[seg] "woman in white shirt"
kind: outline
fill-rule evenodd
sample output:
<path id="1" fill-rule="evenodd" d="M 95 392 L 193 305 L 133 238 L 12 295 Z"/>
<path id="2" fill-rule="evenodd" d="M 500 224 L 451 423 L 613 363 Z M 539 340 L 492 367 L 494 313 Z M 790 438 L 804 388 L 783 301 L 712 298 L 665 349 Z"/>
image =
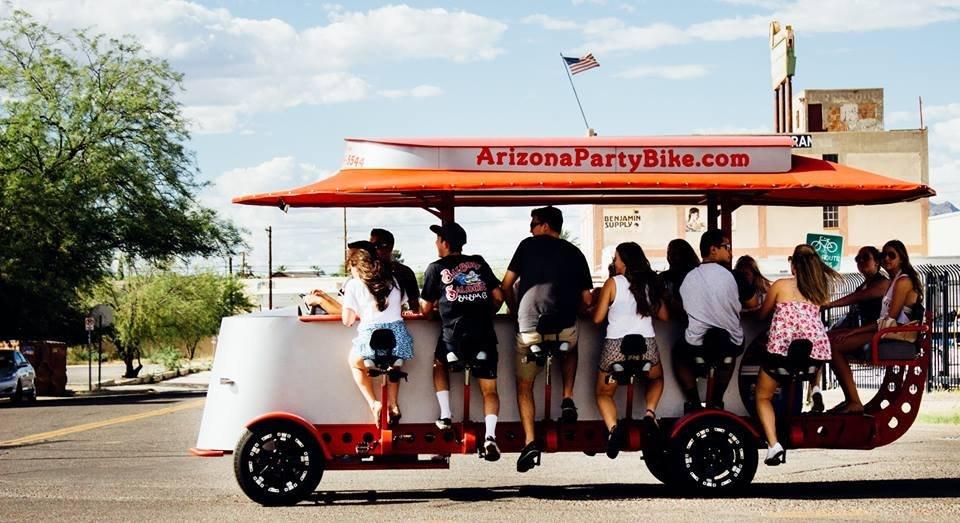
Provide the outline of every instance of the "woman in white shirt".
<path id="1" fill-rule="evenodd" d="M 344 325 L 351 326 L 358 322 L 357 336 L 353 341 L 349 359 L 354 380 L 369 406 L 379 428 L 382 405 L 373 387 L 373 383 L 364 364 L 364 359 L 372 359 L 374 354 L 370 344 L 371 335 L 377 329 L 387 329 L 393 332 L 396 344 L 392 354 L 395 358 L 406 360 L 413 358 L 413 341 L 400 315 L 405 296 L 387 267 L 378 260 L 374 250 L 357 247 L 350 252 L 347 264 L 354 277 L 345 284 L 342 308 L 342 321 Z M 401 413 L 398 404 L 399 381 L 388 383 L 388 424 L 394 425 L 401 419 Z"/>
<path id="2" fill-rule="evenodd" d="M 609 432 L 607 447 L 607 454 L 611 459 L 616 457 L 625 440 L 626 432 L 617 426 L 617 409 L 613 397 L 617 389 L 617 382 L 608 383 L 612 364 L 626 360 L 620 349 L 625 336 L 634 334 L 644 336 L 646 344 L 646 352 L 642 358 L 653 363 L 646 386 L 646 411 L 643 420 L 648 432 L 652 434 L 656 431 L 656 409 L 663 391 L 663 372 L 653 326 L 653 316 L 664 321 L 668 319 L 668 309 L 664 303 L 661 283 L 640 246 L 633 242 L 625 242 L 616 247 L 613 265 L 615 274 L 604 283 L 593 313 L 593 322 L 599 325 L 606 320 L 608 324 L 599 363 L 596 391 L 597 404 Z"/>

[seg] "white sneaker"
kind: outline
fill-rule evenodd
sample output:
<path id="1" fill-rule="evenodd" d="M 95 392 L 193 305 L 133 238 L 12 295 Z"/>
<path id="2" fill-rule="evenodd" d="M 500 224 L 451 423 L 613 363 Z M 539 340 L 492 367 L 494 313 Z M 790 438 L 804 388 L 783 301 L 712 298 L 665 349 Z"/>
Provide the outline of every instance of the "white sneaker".
<path id="1" fill-rule="evenodd" d="M 483 444 L 483 456 L 486 461 L 494 462 L 500 460 L 500 451 L 497 445 L 496 441 L 492 436 L 488 436 L 485 440 Z"/>

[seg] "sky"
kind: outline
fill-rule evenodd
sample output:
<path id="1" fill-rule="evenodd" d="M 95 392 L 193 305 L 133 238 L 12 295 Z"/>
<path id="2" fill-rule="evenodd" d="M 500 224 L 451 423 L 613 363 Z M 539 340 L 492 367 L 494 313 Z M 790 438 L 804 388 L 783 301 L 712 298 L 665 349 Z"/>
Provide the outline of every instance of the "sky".
<path id="1" fill-rule="evenodd" d="M 210 183 L 197 198 L 248 231 L 246 258 L 256 272 L 266 270 L 266 226 L 273 227 L 274 268 L 336 270 L 342 258 L 342 210 L 278 209 L 231 205 L 234 196 L 300 186 L 333 174 L 340 167 L 345 137 L 435 137 L 584 136 L 585 128 L 559 55 L 579 56 L 592 52 L 601 66 L 573 77 L 589 124 L 604 136 L 752 133 L 771 132 L 773 115 L 767 30 L 771 19 L 793 26 L 796 36 L 797 69 L 793 90 L 883 87 L 886 129 L 919 128 L 919 97 L 930 136 L 930 180 L 940 200 L 960 201 L 960 71 L 956 50 L 960 41 L 960 0 L 699 0 L 676 2 L 646 0 L 412 1 L 403 3 L 240 0 L 33 0 L 11 1 L 0 13 L 17 6 L 59 32 L 80 28 L 113 36 L 130 35 L 185 76 L 180 101 L 192 124 L 190 149 L 195 153 L 201 179 Z M 372 226 L 391 229 L 408 264 L 419 269 L 435 258 L 434 237 L 426 228 L 437 220 L 423 210 L 347 210 L 348 238 L 363 239 Z M 457 220 L 468 230 L 467 252 L 484 254 L 494 267 L 504 267 L 518 242 L 528 234 L 529 209 L 458 209 Z M 583 208 L 563 208 L 576 237 Z M 206 260 L 207 267 L 223 269 L 225 260 Z"/>

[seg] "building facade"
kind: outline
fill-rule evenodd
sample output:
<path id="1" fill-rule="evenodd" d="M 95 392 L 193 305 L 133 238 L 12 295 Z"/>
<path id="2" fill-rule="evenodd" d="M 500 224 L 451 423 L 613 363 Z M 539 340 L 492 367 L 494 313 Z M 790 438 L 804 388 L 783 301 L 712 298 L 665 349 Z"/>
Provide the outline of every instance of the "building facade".
<path id="1" fill-rule="evenodd" d="M 874 206 L 775 207 L 771 206 L 745 206 L 735 210 L 733 218 L 734 256 L 748 254 L 758 259 L 764 270 L 773 273 L 786 271 L 786 258 L 797 244 L 805 242 L 807 233 L 827 233 L 844 237 L 842 271 L 855 271 L 852 258 L 862 245 L 881 246 L 885 241 L 895 238 L 904 242 L 912 255 L 928 256 L 927 228 L 930 203 L 925 199 L 920 201 Z M 843 90 L 804 90 L 794 103 L 797 134 L 802 136 L 793 154 L 824 159 L 893 178 L 928 184 L 928 135 L 925 129 L 899 130 L 883 130 L 883 89 L 847 89 Z M 641 245 L 656 267 L 665 266 L 666 244 L 674 238 L 685 238 L 696 249 L 706 221 L 706 208 L 696 206 L 612 206 L 594 205 L 586 217 L 582 233 L 595 271 L 602 272 L 611 259 L 614 246 L 622 241 L 635 241 Z"/>

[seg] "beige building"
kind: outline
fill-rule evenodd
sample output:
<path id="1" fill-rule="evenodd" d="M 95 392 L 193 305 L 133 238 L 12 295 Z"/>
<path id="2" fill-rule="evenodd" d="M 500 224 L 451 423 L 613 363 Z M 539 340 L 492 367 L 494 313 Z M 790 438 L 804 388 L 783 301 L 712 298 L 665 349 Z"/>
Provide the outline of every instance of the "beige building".
<path id="1" fill-rule="evenodd" d="M 824 159 L 886 176 L 925 184 L 929 183 L 928 164 L 928 135 L 924 129 L 886 131 L 883 127 L 883 89 L 851 89 L 847 90 L 804 90 L 793 105 L 799 146 L 792 150 L 794 154 Z M 735 211 L 733 222 L 734 256 L 749 254 L 759 260 L 765 271 L 776 272 L 786 269 L 785 258 L 797 244 L 805 241 L 807 233 L 824 233 L 840 235 L 844 238 L 842 271 L 855 271 L 852 259 L 859 247 L 866 245 L 880 246 L 889 239 L 896 238 L 904 242 L 912 255 L 928 256 L 927 231 L 929 204 L 927 200 L 888 205 L 840 207 L 794 207 L 744 206 Z M 589 258 L 600 273 L 610 260 L 614 246 L 623 241 L 635 241 L 641 245 L 657 267 L 663 267 L 667 243 L 673 238 L 685 238 L 697 249 L 707 216 L 705 207 L 660 206 L 640 207 L 595 205 L 587 215 L 582 232 Z"/>

